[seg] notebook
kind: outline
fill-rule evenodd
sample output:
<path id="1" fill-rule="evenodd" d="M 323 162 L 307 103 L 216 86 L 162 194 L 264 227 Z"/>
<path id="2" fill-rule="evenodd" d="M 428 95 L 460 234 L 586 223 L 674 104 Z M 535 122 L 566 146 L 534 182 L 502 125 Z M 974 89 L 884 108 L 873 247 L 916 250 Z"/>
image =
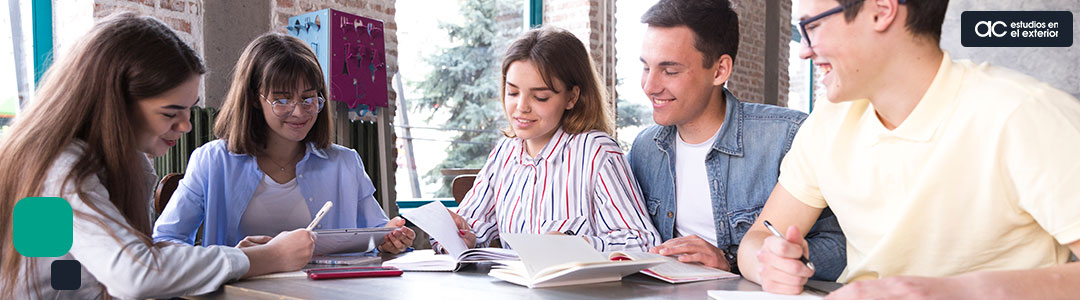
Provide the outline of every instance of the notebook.
<path id="1" fill-rule="evenodd" d="M 449 254 L 436 254 L 433 250 L 429 249 L 412 251 L 394 259 L 384 262 L 382 266 L 393 266 L 405 271 L 456 272 L 473 263 L 496 261 L 510 261 L 517 260 L 518 256 L 513 250 L 498 248 L 476 248 L 466 250 L 456 257 Z"/>
<path id="2" fill-rule="evenodd" d="M 578 236 L 529 234 L 501 234 L 502 239 L 517 251 L 522 260 L 514 262 L 507 262 L 503 265 L 493 267 L 489 275 L 512 283 L 532 288 L 537 288 L 619 281 L 624 276 L 635 273 L 647 268 L 665 263 L 665 260 L 657 258 L 633 260 L 610 260 Z"/>

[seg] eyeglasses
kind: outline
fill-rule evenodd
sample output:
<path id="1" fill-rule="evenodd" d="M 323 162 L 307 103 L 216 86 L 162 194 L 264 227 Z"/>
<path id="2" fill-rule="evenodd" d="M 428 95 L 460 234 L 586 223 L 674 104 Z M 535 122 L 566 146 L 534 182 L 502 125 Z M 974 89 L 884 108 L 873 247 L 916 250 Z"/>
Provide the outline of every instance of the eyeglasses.
<path id="1" fill-rule="evenodd" d="M 807 31 L 807 25 L 829 16 L 836 14 L 845 10 L 855 5 L 864 1 L 865 0 L 859 0 L 840 5 L 834 8 L 821 13 L 798 22 L 802 36 L 806 41 L 808 47 L 812 47 L 812 44 L 810 40 L 810 36 Z M 898 4 L 904 4 L 907 0 L 898 0 Z"/>
<path id="2" fill-rule="evenodd" d="M 290 116 L 295 109 L 296 105 L 300 105 L 302 111 L 312 114 L 317 114 L 323 109 L 326 100 L 320 96 L 310 97 L 297 101 L 286 98 L 272 99 L 267 99 L 264 95 L 260 95 L 261 98 L 271 105 L 273 113 L 279 117 L 286 118 Z"/>

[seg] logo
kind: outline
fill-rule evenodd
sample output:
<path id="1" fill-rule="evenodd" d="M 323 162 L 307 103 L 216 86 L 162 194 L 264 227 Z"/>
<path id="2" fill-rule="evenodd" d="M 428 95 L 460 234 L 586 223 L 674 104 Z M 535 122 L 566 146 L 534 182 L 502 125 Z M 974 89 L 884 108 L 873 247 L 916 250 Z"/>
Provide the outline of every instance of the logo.
<path id="1" fill-rule="evenodd" d="M 960 32 L 961 44 L 965 47 L 1071 47 L 1073 40 L 1073 16 L 1071 11 L 966 11 L 961 13 Z"/>
<path id="2" fill-rule="evenodd" d="M 976 23 L 975 28 L 975 34 L 980 37 L 987 37 L 991 36 L 998 37 L 1004 37 L 1007 33 L 1007 23 L 1000 21 L 993 22 L 987 21 L 981 21 Z M 980 27 L 985 28 L 980 33 Z M 1000 32 L 998 28 L 1002 28 Z"/>
<path id="3" fill-rule="evenodd" d="M 17 201 L 12 215 L 13 225 L 12 237 L 15 250 L 20 254 L 26 257 L 58 257 L 66 255 L 72 246 L 73 238 L 73 212 L 69 203 L 64 199 L 57 197 L 28 197 Z M 54 260 L 51 266 L 51 284 L 54 290 L 75 290 L 81 286 L 81 264 L 75 260 Z"/>

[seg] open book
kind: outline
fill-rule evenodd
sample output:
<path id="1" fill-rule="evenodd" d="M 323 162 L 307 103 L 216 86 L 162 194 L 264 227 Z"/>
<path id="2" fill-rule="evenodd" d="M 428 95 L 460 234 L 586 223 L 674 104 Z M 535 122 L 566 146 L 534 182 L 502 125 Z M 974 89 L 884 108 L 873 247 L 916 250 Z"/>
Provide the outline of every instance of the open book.
<path id="1" fill-rule="evenodd" d="M 518 256 L 513 250 L 498 248 L 479 248 L 469 249 L 457 233 L 457 228 L 445 206 L 440 201 L 434 201 L 421 207 L 401 214 L 406 218 L 441 244 L 450 254 L 437 254 L 432 250 L 417 250 L 383 263 L 384 266 L 393 266 L 406 271 L 458 271 L 469 263 L 499 260 L 517 260 Z"/>
<path id="2" fill-rule="evenodd" d="M 623 259 L 637 261 L 658 259 L 666 261 L 662 264 L 658 265 L 640 271 L 644 274 L 664 281 L 670 283 L 681 283 L 730 278 L 736 278 L 740 277 L 739 275 L 729 272 L 696 264 L 680 262 L 675 258 L 647 252 L 628 252 L 617 251 L 608 253 L 608 259 L 617 260 Z"/>
<path id="3" fill-rule="evenodd" d="M 501 234 L 502 239 L 517 251 L 522 261 L 508 262 L 501 266 L 494 266 L 488 275 L 513 283 L 534 288 L 618 281 L 624 276 L 635 273 L 643 269 L 662 264 L 667 261 L 658 258 L 634 260 L 611 260 L 591 247 L 588 243 L 577 236 L 526 234 Z"/>
<path id="4" fill-rule="evenodd" d="M 393 266 L 405 271 L 458 271 L 471 263 L 508 260 L 517 260 L 518 256 L 513 250 L 498 248 L 475 248 L 464 251 L 457 256 L 446 254 L 436 254 L 433 250 L 429 249 L 412 251 L 394 259 L 384 262 L 382 266 Z"/>

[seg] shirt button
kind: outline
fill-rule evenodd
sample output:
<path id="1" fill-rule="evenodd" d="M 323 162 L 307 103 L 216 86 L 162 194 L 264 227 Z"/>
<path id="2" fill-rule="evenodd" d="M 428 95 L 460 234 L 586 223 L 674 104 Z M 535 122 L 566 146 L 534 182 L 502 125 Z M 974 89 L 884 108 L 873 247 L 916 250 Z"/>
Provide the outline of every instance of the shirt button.
<path id="1" fill-rule="evenodd" d="M 672 218 L 674 217 L 674 213 L 670 211 L 668 213 L 667 211 L 667 216 L 668 218 Z"/>
<path id="2" fill-rule="evenodd" d="M 303 175 L 301 174 L 297 176 L 300 178 L 303 178 Z"/>
<path id="3" fill-rule="evenodd" d="M 309 198 L 308 201 L 308 202 L 312 202 L 313 200 L 313 198 Z"/>

